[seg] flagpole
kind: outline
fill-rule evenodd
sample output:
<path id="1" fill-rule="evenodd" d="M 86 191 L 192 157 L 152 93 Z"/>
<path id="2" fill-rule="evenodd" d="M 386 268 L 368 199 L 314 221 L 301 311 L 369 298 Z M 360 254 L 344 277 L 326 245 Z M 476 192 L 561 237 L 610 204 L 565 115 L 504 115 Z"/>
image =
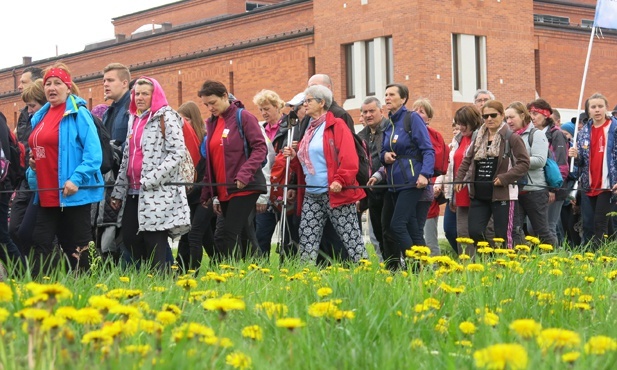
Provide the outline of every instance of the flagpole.
<path id="1" fill-rule="evenodd" d="M 580 119 L 582 102 L 583 102 L 584 91 L 589 64 L 595 32 L 596 28 L 594 23 L 591 33 L 589 42 L 587 55 L 585 63 L 579 98 L 578 102 L 577 111 L 576 123 L 574 128 L 573 143 L 574 146 L 577 147 L 577 140 L 579 121 Z M 574 168 L 574 161 L 571 161 L 570 166 L 570 172 L 573 172 Z"/>

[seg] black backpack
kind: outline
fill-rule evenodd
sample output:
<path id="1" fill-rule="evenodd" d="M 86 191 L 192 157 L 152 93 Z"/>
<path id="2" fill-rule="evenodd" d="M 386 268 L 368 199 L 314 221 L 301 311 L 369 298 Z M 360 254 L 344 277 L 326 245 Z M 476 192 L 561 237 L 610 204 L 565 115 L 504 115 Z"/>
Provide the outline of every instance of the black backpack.
<path id="1" fill-rule="evenodd" d="M 358 171 L 356 174 L 356 178 L 358 185 L 362 186 L 366 185 L 369 179 L 372 174 L 371 169 L 371 163 L 369 151 L 367 146 L 365 142 L 354 132 L 352 132 L 353 140 L 354 138 L 355 150 L 359 159 L 359 166 Z M 336 160 L 338 161 L 338 148 L 334 148 L 337 156 Z"/>
<path id="2" fill-rule="evenodd" d="M 92 115 L 93 120 L 95 124 L 100 142 L 102 153 L 102 162 L 100 168 L 101 173 L 105 174 L 110 171 L 113 167 L 114 161 L 114 152 L 113 148 L 111 144 L 111 138 L 110 134 L 107 129 L 104 125 L 102 121 L 97 117 Z"/>
<path id="3" fill-rule="evenodd" d="M 3 148 L 0 142 L 0 147 L 4 153 L 4 157 L 0 160 L 3 164 L 1 167 L 3 172 L 0 176 L 5 180 L 8 180 L 12 189 L 17 189 L 20 183 L 25 177 L 26 168 L 25 147 L 23 143 L 19 142 L 17 138 L 7 125 L 5 116 L 0 111 L 0 124 L 3 124 L 8 134 L 8 148 Z"/>

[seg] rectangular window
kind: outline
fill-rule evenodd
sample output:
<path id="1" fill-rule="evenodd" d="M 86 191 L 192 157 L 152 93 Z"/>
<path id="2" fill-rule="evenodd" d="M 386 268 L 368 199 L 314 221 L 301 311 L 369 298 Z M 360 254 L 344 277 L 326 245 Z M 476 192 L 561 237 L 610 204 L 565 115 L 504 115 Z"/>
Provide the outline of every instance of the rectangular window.
<path id="1" fill-rule="evenodd" d="M 374 40 L 366 41 L 365 46 L 366 80 L 366 95 L 368 96 L 375 95 L 375 59 L 375 44 Z"/>
<path id="2" fill-rule="evenodd" d="M 460 57 L 458 48 L 459 44 L 458 35 L 456 34 L 452 34 L 452 52 L 453 74 L 453 90 L 460 91 L 459 59 Z"/>
<path id="3" fill-rule="evenodd" d="M 349 99 L 355 98 L 354 74 L 355 70 L 354 61 L 354 44 L 350 44 L 345 46 L 346 78 L 346 97 Z"/>
<path id="4" fill-rule="evenodd" d="M 452 80 L 453 100 L 457 102 L 469 102 L 473 101 L 473 95 L 477 89 L 487 89 L 486 40 L 485 36 L 458 34 L 452 34 L 451 44 L 452 56 Z"/>
<path id="5" fill-rule="evenodd" d="M 592 28 L 594 23 L 594 21 L 592 20 L 582 19 L 581 22 L 581 27 L 588 28 Z"/>
<path id="6" fill-rule="evenodd" d="M 569 18 L 567 17 L 563 17 L 550 15 L 534 14 L 534 22 L 543 23 L 545 23 L 557 25 L 569 25 L 570 23 Z"/>
<path id="7" fill-rule="evenodd" d="M 394 83 L 394 60 L 393 41 L 392 37 L 387 37 L 385 45 L 386 47 L 386 84 Z"/>
<path id="8" fill-rule="evenodd" d="M 343 91 L 347 100 L 342 104 L 345 109 L 358 109 L 366 97 L 371 96 L 383 96 L 386 85 L 393 82 L 394 78 L 394 58 L 392 36 L 386 37 L 379 37 L 367 40 L 356 41 L 351 44 L 345 44 L 341 45 L 341 69 L 344 77 Z"/>

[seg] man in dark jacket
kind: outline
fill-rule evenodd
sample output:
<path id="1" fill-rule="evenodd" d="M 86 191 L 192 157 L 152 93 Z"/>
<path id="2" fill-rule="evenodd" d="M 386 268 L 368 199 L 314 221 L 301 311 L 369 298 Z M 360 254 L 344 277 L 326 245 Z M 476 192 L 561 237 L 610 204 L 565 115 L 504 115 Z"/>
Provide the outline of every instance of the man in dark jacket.
<path id="1" fill-rule="evenodd" d="M 357 135 L 366 143 L 371 159 L 371 168 L 374 173 L 382 166 L 379 158 L 383 142 L 383 131 L 388 120 L 382 113 L 382 105 L 378 98 L 372 97 L 368 97 L 364 101 L 361 107 L 361 113 L 366 125 Z M 375 188 L 367 191 L 369 217 L 373 231 L 378 243 L 375 247 L 376 255 L 382 260 L 380 246 L 384 244 L 381 218 L 383 205 L 383 198 L 388 189 L 385 188 Z M 377 182 L 378 185 L 386 184 L 384 179 L 380 182 Z"/>
<path id="2" fill-rule="evenodd" d="M 110 63 L 103 70 L 103 84 L 105 101 L 109 99 L 113 101 L 103 116 L 103 124 L 110 136 L 114 150 L 114 162 L 112 168 L 105 176 L 106 183 L 113 183 L 120 167 L 123 155 L 122 151 L 126 138 L 129 118 L 130 88 L 131 75 L 127 67 L 119 63 Z M 133 259 L 121 240 L 120 224 L 117 211 L 110 206 L 110 194 L 113 189 L 108 188 L 105 199 L 96 205 L 96 219 L 95 223 L 97 239 L 97 246 L 104 256 L 113 258 L 117 262 L 122 257 L 123 262 L 131 263 Z"/>
<path id="3" fill-rule="evenodd" d="M 116 174 L 119 168 L 122 155 L 122 148 L 125 141 L 128 127 L 129 114 L 128 109 L 130 101 L 130 90 L 129 86 L 131 79 L 130 71 L 127 67 L 119 63 L 111 63 L 104 68 L 103 73 L 104 73 L 103 82 L 105 100 L 110 99 L 113 101 L 103 117 L 103 123 L 110 135 L 111 139 L 115 146 L 117 156 L 114 154 L 114 173 Z"/>
<path id="4" fill-rule="evenodd" d="M 31 131 L 30 116 L 28 112 L 28 108 L 24 107 L 20 112 L 17 125 L 17 137 L 20 142 L 24 144 L 25 147 L 28 151 L 28 139 Z M 36 67 L 26 67 L 23 71 L 20 78 L 20 82 L 18 86 L 20 93 L 37 79 L 43 78 L 43 73 L 41 69 Z"/>

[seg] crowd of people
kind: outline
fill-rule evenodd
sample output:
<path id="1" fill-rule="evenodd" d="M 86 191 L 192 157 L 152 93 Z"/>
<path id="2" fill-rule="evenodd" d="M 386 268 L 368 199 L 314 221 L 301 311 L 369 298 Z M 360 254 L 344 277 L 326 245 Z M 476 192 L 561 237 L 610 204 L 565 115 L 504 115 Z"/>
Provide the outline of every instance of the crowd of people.
<path id="1" fill-rule="evenodd" d="M 388 84 L 383 99 L 368 97 L 361 106 L 362 129 L 356 134 L 352 116 L 333 100 L 331 78 L 320 73 L 309 78 L 306 89 L 286 102 L 273 90 L 260 90 L 253 98 L 262 122 L 219 81 L 207 80 L 195 94 L 209 113 L 204 121 L 197 103 L 190 101 L 175 109 L 169 105 L 162 85 L 149 75 L 132 79 L 128 67 L 114 62 L 103 69 L 104 98 L 112 102 L 88 109 L 66 64 L 58 63 L 44 70 L 32 67 L 24 69 L 19 86 L 24 104 L 14 133 L 8 128 L 5 116 L 0 116 L 0 147 L 9 149 L 9 141 L 15 134 L 25 153 L 24 174 L 17 179 L 2 176 L 0 203 L 0 257 L 13 275 L 43 276 L 62 266 L 81 272 L 90 266 L 93 246 L 102 257 L 120 265 L 169 272 L 174 262 L 182 272 L 198 272 L 206 251 L 211 263 L 250 258 L 270 258 L 274 230 L 279 226 L 277 250 L 282 258 L 296 258 L 308 264 L 326 264 L 334 260 L 356 262 L 369 257 L 362 234 L 362 214 L 368 209 L 369 228 L 378 257 L 391 271 L 405 267 L 404 252 L 414 245 L 430 247 L 432 255 L 440 254 L 436 221 L 443 210 L 445 235 L 455 254 L 475 255 L 476 244 L 459 242 L 462 237 L 510 248 L 523 243 L 528 234 L 553 247 L 582 246 L 595 250 L 616 230 L 609 212 L 615 211 L 617 184 L 617 111 L 609 112 L 607 99 L 599 93 L 588 97 L 583 115 L 563 124 L 559 115 L 544 99 L 504 104 L 486 90 L 477 90 L 473 103 L 459 108 L 453 118 L 448 170 L 439 175 L 435 169 L 437 154 L 431 127 L 434 111 L 429 99 L 419 98 L 408 108 L 409 90 L 404 84 Z M 559 186 L 548 180 L 552 161 L 559 167 Z M 358 178 L 365 155 L 370 169 L 368 180 Z M 179 240 L 175 260 L 169 241 Z M 109 169 L 102 162 L 110 155 L 113 162 Z M 186 168 L 192 171 L 194 181 L 187 181 Z M 1 160 L 14 153 L 4 149 Z"/>

